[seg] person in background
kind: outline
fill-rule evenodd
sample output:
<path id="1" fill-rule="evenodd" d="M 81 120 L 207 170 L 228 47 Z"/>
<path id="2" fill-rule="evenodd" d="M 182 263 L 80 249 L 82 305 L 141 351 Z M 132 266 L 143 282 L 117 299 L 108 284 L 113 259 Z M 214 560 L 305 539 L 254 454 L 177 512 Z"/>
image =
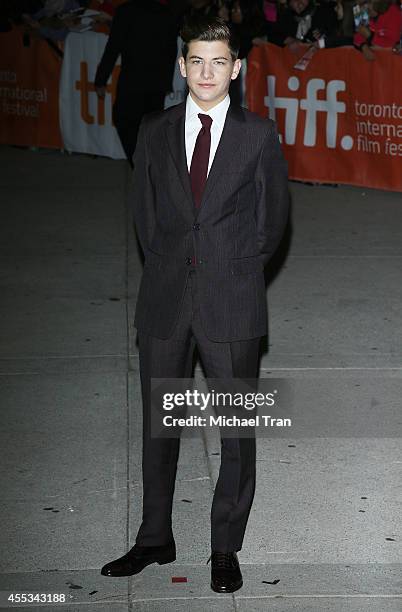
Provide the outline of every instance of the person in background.
<path id="1" fill-rule="evenodd" d="M 227 0 L 216 0 L 212 3 L 214 15 L 221 19 L 227 23 L 231 22 L 230 21 L 230 13 L 231 15 L 230 2 Z"/>
<path id="2" fill-rule="evenodd" d="M 399 44 L 402 34 L 402 13 L 400 5 L 396 4 L 391 0 L 373 0 L 368 4 L 370 19 L 368 26 L 360 26 L 354 36 L 354 44 L 363 54 L 367 60 L 371 61 L 375 59 L 374 48 L 394 48 Z"/>
<path id="3" fill-rule="evenodd" d="M 231 7 L 231 26 L 239 43 L 239 59 L 245 59 L 255 43 L 256 45 L 260 42 L 267 42 L 266 39 L 260 40 L 260 38 L 264 36 L 266 31 L 266 27 L 263 13 L 259 2 L 255 0 L 234 0 Z"/>
<path id="4" fill-rule="evenodd" d="M 265 35 L 265 21 L 259 1 L 239 0 L 234 0 L 231 7 L 230 18 L 230 24 L 232 32 L 238 43 L 239 47 L 238 59 L 242 60 L 246 60 L 249 53 L 254 45 L 262 44 L 267 42 Z M 244 97 L 244 80 L 241 72 L 238 78 L 231 81 L 229 92 L 231 98 L 235 103 L 242 104 Z"/>
<path id="5" fill-rule="evenodd" d="M 330 47 L 340 45 L 337 39 L 338 19 L 335 9 L 335 3 L 324 3 L 319 5 L 315 3 L 315 0 L 289 0 L 289 6 L 279 13 L 274 27 L 272 27 L 269 41 L 280 46 L 284 46 L 297 53 L 304 42 L 318 45 L 318 41 L 323 41 L 321 46 Z"/>
<path id="6" fill-rule="evenodd" d="M 92 30 L 98 32 L 106 34 L 110 33 L 111 26 L 116 9 L 116 8 L 110 0 L 91 0 L 86 2 L 86 8 L 92 11 L 96 11 L 98 14 L 92 16 L 93 21 Z"/>
<path id="7" fill-rule="evenodd" d="M 175 20 L 168 7 L 155 0 L 133 0 L 121 5 L 117 8 L 112 24 L 110 35 L 96 73 L 95 84 L 97 95 L 102 98 L 105 96 L 106 86 L 117 60 L 121 55 L 121 68 L 117 88 L 116 99 L 113 106 L 113 119 L 127 159 L 132 167 L 132 157 L 136 146 L 138 129 L 144 114 L 163 109 L 165 96 L 172 88 L 172 80 L 177 51 L 177 28 Z"/>
<path id="8" fill-rule="evenodd" d="M 342 0 L 337 2 L 337 7 L 339 28 L 339 32 L 340 36 L 347 36 L 352 41 L 351 44 L 353 44 L 354 29 L 354 22 L 353 5 L 355 4 L 355 0 Z"/>
<path id="9" fill-rule="evenodd" d="M 271 36 L 274 31 L 279 17 L 279 13 L 287 7 L 287 0 L 263 0 L 262 8 L 265 21 L 265 27 L 267 38 L 271 41 Z"/>
<path id="10" fill-rule="evenodd" d="M 73 25 L 73 19 L 69 18 L 68 14 L 80 8 L 79 0 L 46 0 L 41 8 L 33 14 L 25 13 L 22 17 L 23 21 L 32 33 L 36 33 L 40 37 L 48 39 L 55 42 L 61 42 L 65 40 L 70 30 L 70 26 Z"/>

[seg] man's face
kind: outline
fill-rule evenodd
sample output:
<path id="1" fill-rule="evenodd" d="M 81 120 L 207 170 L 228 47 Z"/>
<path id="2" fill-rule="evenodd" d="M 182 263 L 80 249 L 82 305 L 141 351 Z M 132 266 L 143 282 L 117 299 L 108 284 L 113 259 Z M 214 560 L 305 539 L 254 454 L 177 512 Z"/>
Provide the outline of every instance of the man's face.
<path id="1" fill-rule="evenodd" d="M 290 0 L 289 4 L 291 8 L 295 13 L 300 14 L 306 9 L 309 3 L 309 0 Z"/>
<path id="2" fill-rule="evenodd" d="M 189 43 L 188 48 L 188 52 L 186 60 L 182 57 L 178 60 L 182 76 L 186 78 L 190 93 L 194 101 L 204 110 L 209 110 L 225 98 L 228 92 L 231 80 L 236 78 L 239 72 L 241 65 L 241 61 L 237 60 L 233 62 L 227 42 L 221 41 L 215 41 L 211 42 L 201 41 L 194 41 Z"/>

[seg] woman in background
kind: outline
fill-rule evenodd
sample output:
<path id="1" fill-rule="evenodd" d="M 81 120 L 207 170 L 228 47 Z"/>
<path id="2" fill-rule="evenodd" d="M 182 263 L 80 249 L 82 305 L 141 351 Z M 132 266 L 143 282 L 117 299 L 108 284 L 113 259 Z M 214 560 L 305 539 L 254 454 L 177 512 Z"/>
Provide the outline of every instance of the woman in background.
<path id="1" fill-rule="evenodd" d="M 402 13 L 400 5 L 394 3 L 393 0 L 373 0 L 368 4 L 370 19 L 368 26 L 360 26 L 354 37 L 354 43 L 355 47 L 361 50 L 366 59 L 370 61 L 375 60 L 374 48 L 393 48 L 399 44 L 402 34 Z"/>

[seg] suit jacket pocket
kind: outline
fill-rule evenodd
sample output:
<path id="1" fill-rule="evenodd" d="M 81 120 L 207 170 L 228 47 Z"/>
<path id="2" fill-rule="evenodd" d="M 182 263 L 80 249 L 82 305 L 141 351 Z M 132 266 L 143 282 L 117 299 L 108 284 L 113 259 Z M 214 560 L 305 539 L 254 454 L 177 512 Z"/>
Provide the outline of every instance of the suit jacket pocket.
<path id="1" fill-rule="evenodd" d="M 263 271 L 263 266 L 261 261 L 258 256 L 251 256 L 253 257 L 248 257 L 236 259 L 232 259 L 231 264 L 231 271 L 233 275 L 256 274 Z"/>
<path id="2" fill-rule="evenodd" d="M 159 254 L 152 251 L 148 249 L 145 259 L 145 266 L 159 269 L 161 267 L 162 259 L 162 255 Z"/>

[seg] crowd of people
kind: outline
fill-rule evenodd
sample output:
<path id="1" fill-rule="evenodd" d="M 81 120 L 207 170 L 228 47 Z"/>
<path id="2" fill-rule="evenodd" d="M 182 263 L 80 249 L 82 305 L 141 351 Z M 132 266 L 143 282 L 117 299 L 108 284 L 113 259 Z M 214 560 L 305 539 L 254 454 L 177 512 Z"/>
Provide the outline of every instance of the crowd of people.
<path id="1" fill-rule="evenodd" d="M 4 0 L 0 12 L 0 31 L 9 31 L 15 26 L 23 27 L 27 36 L 41 37 L 54 42 L 63 42 L 70 31 L 81 32 L 92 30 L 108 33 L 117 7 L 119 3 L 114 0 Z"/>
<path id="2" fill-rule="evenodd" d="M 119 57 L 121 61 L 121 68 L 113 110 L 113 121 L 128 160 L 131 164 L 141 118 L 144 114 L 164 108 L 166 94 L 172 91 L 174 69 L 177 53 L 177 38 L 186 20 L 203 16 L 218 17 L 227 23 L 235 33 L 239 48 L 239 59 L 245 60 L 253 47 L 270 43 L 287 48 L 299 57 L 304 57 L 318 49 L 353 45 L 369 61 L 375 60 L 377 48 L 389 48 L 401 54 L 402 17 L 401 0 L 1 0 L 0 31 L 8 31 L 16 25 L 22 29 L 25 46 L 29 46 L 31 37 L 42 37 L 62 56 L 61 44 L 70 32 L 100 31 L 108 34 L 108 40 L 95 76 L 95 89 L 100 98 L 104 97 L 109 78 Z M 230 97 L 234 102 L 242 104 L 245 100 L 244 83 L 240 78 L 231 82 Z M 137 61 L 146 48 L 146 61 Z"/>
<path id="3" fill-rule="evenodd" d="M 402 14 L 400 0 L 154 0 L 167 6 L 177 21 L 178 29 L 185 15 L 212 15 L 221 17 L 237 32 L 240 42 L 240 58 L 246 57 L 253 46 L 270 42 L 298 53 L 306 45 L 313 45 L 318 48 L 354 45 L 369 60 L 375 59 L 375 47 L 390 48 L 399 52 L 402 33 Z M 16 23 L 26 28 L 26 35 L 43 37 L 56 42 L 63 41 L 70 31 L 81 32 L 91 30 L 109 32 L 117 6 L 129 1 L 139 6 L 153 0 L 2 0 L 0 12 L 0 31 L 9 31 Z"/>
<path id="4" fill-rule="evenodd" d="M 305 45 L 326 48 L 353 45 L 364 54 L 369 61 L 375 58 L 374 51 L 376 47 L 389 48 L 399 51 L 402 32 L 402 13 L 400 0 L 212 0 L 192 0 L 191 7 L 187 10 L 193 13 L 214 13 L 230 23 L 239 33 L 241 41 L 241 57 L 245 57 L 252 46 L 270 42 L 298 53 Z"/>

